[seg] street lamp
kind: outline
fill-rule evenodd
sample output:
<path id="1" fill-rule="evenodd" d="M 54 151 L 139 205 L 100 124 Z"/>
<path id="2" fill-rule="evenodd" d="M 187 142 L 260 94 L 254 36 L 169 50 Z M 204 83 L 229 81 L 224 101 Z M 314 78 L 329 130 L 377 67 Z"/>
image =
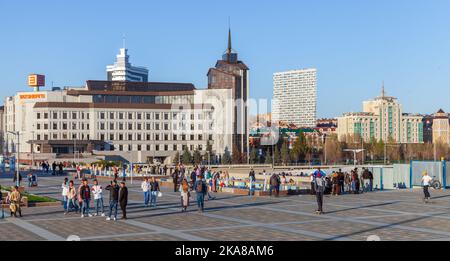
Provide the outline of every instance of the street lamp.
<path id="1" fill-rule="evenodd" d="M 17 136 L 17 146 L 16 150 L 17 156 L 16 162 L 17 160 L 16 177 L 16 185 L 19 186 L 20 186 L 20 179 L 19 181 L 20 173 L 20 142 L 19 137 L 20 139 L 20 135 L 19 131 L 14 132 L 10 131 L 8 131 L 8 133 L 13 135 Z"/>

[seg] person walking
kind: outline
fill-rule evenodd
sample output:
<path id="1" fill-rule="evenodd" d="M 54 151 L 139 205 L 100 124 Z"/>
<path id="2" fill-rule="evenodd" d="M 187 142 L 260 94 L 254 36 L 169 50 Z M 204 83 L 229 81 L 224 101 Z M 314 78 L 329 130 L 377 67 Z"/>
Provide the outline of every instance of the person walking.
<path id="1" fill-rule="evenodd" d="M 52 165 L 52 175 L 55 176 L 56 176 L 57 172 L 56 174 L 57 168 L 56 170 L 57 166 L 56 162 L 53 162 Z"/>
<path id="2" fill-rule="evenodd" d="M 314 175 L 313 172 L 310 176 L 310 181 L 311 191 L 311 195 L 315 195 L 315 187 L 314 183 L 315 185 L 314 179 L 315 181 L 314 176 Z"/>
<path id="3" fill-rule="evenodd" d="M 274 173 L 271 177 L 270 180 L 270 196 L 272 196 L 272 191 L 275 190 L 275 196 L 278 197 L 279 195 L 280 182 L 279 177 L 278 175 Z"/>
<path id="4" fill-rule="evenodd" d="M 109 214 L 106 220 L 109 221 L 111 220 L 111 217 L 114 210 L 114 215 L 113 220 L 116 221 L 117 219 L 118 208 L 119 194 L 119 187 L 116 180 L 115 180 L 110 182 L 112 183 L 106 187 L 105 190 L 107 190 L 110 192 L 109 205 Z"/>
<path id="5" fill-rule="evenodd" d="M 374 179 L 372 171 L 370 171 L 368 172 L 369 182 L 369 191 L 372 192 L 373 192 L 373 181 Z"/>
<path id="6" fill-rule="evenodd" d="M 340 189 L 340 193 L 341 195 L 345 194 L 345 174 L 341 171 L 343 170 L 339 169 L 338 174 L 338 182 Z"/>
<path id="7" fill-rule="evenodd" d="M 76 214 L 77 213 L 79 209 L 79 207 L 77 203 L 77 191 L 74 185 L 74 182 L 71 180 L 69 183 L 68 187 L 67 196 L 67 206 L 64 214 L 67 215 L 70 211 L 71 209 L 75 209 Z"/>
<path id="8" fill-rule="evenodd" d="M 150 196 L 150 183 L 148 178 L 146 177 L 142 183 L 141 186 L 142 192 L 143 190 L 144 202 L 144 207 L 148 207 L 149 206 Z"/>
<path id="9" fill-rule="evenodd" d="M 62 191 L 63 205 L 63 206 L 65 213 L 67 209 L 68 197 L 68 193 L 69 189 L 68 178 L 65 178 L 64 181 L 61 186 Z"/>
<path id="10" fill-rule="evenodd" d="M 22 217 L 21 206 L 20 206 L 22 198 L 22 196 L 20 192 L 19 193 L 19 188 L 18 186 L 14 186 L 13 185 L 11 195 L 10 193 L 9 198 L 10 206 L 11 216 L 17 217 L 17 213 L 19 213 L 19 216 Z"/>
<path id="11" fill-rule="evenodd" d="M 103 218 L 105 216 L 104 211 L 103 193 L 103 189 L 101 185 L 99 185 L 98 180 L 95 179 L 93 182 L 94 185 L 92 187 L 92 192 L 94 196 L 95 213 L 94 216 L 98 216 L 99 214 L 99 209 Z"/>
<path id="12" fill-rule="evenodd" d="M 207 187 L 205 179 L 203 175 L 204 174 L 200 174 L 194 185 L 195 190 L 197 195 L 197 199 L 198 211 L 200 212 L 204 212 L 204 201 L 205 195 L 207 192 Z"/>
<path id="13" fill-rule="evenodd" d="M 180 188 L 181 198 L 181 202 L 182 212 L 186 212 L 189 205 L 190 192 L 189 191 L 189 184 L 187 180 L 185 179 L 184 179 L 181 184 Z"/>
<path id="14" fill-rule="evenodd" d="M 91 192 L 87 179 L 83 179 L 82 184 L 83 184 L 80 191 L 80 196 L 82 200 L 82 205 L 81 216 L 82 218 L 87 217 L 92 217 L 92 215 L 90 213 L 90 208 Z"/>
<path id="15" fill-rule="evenodd" d="M 62 177 L 63 173 L 63 169 L 64 167 L 62 162 L 60 162 L 59 165 L 59 175 L 61 175 Z"/>
<path id="16" fill-rule="evenodd" d="M 431 198 L 430 191 L 429 193 L 429 188 L 431 184 L 432 179 L 429 175 L 428 172 L 425 171 L 423 174 L 422 181 L 424 196 L 424 203 L 428 203 Z"/>
<path id="17" fill-rule="evenodd" d="M 155 177 L 152 177 L 152 181 L 150 183 L 150 206 L 152 207 L 156 207 L 157 198 L 159 193 L 160 193 L 160 189 L 159 184 Z"/>
<path id="18" fill-rule="evenodd" d="M 177 168 L 172 175 L 174 190 L 174 192 L 177 192 L 178 185 L 179 171 Z"/>
<path id="19" fill-rule="evenodd" d="M 254 188 L 256 179 L 255 172 L 252 168 L 249 174 L 249 196 L 253 196 L 254 194 Z"/>
<path id="20" fill-rule="evenodd" d="M 128 202 L 128 189 L 126 186 L 125 182 L 121 182 L 120 184 L 119 195 L 119 202 L 122 213 L 122 219 L 126 220 L 127 218 L 127 214 L 126 210 Z"/>
<path id="21" fill-rule="evenodd" d="M 339 194 L 340 196 L 340 191 L 339 178 L 339 174 L 335 172 L 332 175 L 332 181 L 331 179 L 332 185 L 332 195 L 338 196 Z"/>
<path id="22" fill-rule="evenodd" d="M 323 214 L 323 200 L 325 188 L 325 180 L 321 172 L 319 171 L 315 177 L 314 182 L 316 194 L 316 198 L 318 206 L 317 212 L 315 213 L 320 215 Z"/>

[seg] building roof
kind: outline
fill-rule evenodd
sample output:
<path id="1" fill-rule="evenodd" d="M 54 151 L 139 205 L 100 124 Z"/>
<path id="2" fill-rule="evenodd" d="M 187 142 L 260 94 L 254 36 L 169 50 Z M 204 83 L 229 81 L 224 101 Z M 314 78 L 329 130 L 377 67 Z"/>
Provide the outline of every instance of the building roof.
<path id="1" fill-rule="evenodd" d="M 98 81 L 90 80 L 86 82 L 86 86 L 89 91 L 119 91 L 142 92 L 158 92 L 181 91 L 191 91 L 196 90 L 195 86 L 190 83 L 174 83 L 152 82 L 133 82 L 111 81 Z"/>

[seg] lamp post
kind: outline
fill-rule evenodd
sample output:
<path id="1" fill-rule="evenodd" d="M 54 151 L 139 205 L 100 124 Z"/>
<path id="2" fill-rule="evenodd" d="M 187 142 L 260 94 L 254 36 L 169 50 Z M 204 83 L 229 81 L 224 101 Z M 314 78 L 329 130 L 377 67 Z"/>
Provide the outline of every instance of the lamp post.
<path id="1" fill-rule="evenodd" d="M 34 164 L 34 131 L 31 131 L 32 135 L 31 150 L 32 162 L 31 166 L 31 170 L 33 170 Z"/>
<path id="2" fill-rule="evenodd" d="M 17 138 L 17 147 L 16 151 L 17 155 L 16 162 L 17 160 L 16 175 L 16 185 L 19 186 L 20 186 L 20 179 L 19 181 L 20 173 L 20 140 L 20 135 L 19 131 L 14 132 L 10 131 L 7 132 L 9 133 L 16 136 Z"/>

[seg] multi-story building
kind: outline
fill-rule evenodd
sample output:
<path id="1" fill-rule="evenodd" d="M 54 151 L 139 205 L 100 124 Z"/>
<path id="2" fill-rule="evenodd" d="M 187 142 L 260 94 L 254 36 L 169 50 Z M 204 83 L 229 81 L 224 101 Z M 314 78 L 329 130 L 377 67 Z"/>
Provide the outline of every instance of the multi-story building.
<path id="1" fill-rule="evenodd" d="M 228 73 L 235 85 L 227 85 L 212 81 L 208 89 L 196 89 L 194 85 L 189 83 L 165 83 L 121 81 L 87 81 L 85 87 L 56 89 L 50 91 L 20 92 L 5 100 L 5 133 L 19 132 L 19 141 L 16 135 L 6 134 L 7 153 L 20 153 L 21 159 L 25 159 L 30 156 L 42 158 L 52 158 L 56 155 L 79 154 L 117 156 L 133 162 L 145 162 L 154 159 L 170 161 L 177 152 L 198 150 L 204 155 L 210 144 L 213 154 L 222 155 L 227 147 L 232 152 L 235 145 L 240 149 L 247 146 L 247 112 L 246 103 L 236 115 L 235 96 L 247 98 L 248 87 L 246 69 L 242 62 L 231 59 L 218 62 L 217 76 L 226 73 L 221 70 L 241 69 Z M 239 143 L 241 135 L 245 137 L 244 142 Z"/>
<path id="2" fill-rule="evenodd" d="M 247 103 L 249 96 L 249 69 L 246 64 L 238 59 L 238 54 L 232 49 L 231 30 L 229 30 L 228 39 L 228 47 L 221 60 L 218 60 L 214 68 L 210 68 L 207 75 L 208 77 L 208 89 L 212 90 L 221 89 L 228 89 L 232 91 L 232 98 L 234 102 L 234 108 L 229 120 L 233 122 L 233 134 L 231 134 L 233 144 L 240 153 L 249 153 L 248 146 L 249 138 L 249 121 Z"/>
<path id="3" fill-rule="evenodd" d="M 389 97 L 385 95 L 384 86 L 383 86 L 381 95 L 373 100 L 363 102 L 363 112 L 355 113 L 347 113 L 338 118 L 338 134 L 340 141 L 349 137 L 362 138 L 367 142 L 373 140 L 391 141 L 401 143 L 423 143 L 423 127 L 422 116 L 403 113 L 401 104 L 393 97 Z"/>
<path id="4" fill-rule="evenodd" d="M 294 124 L 297 126 L 306 127 L 315 127 L 316 125 L 317 84 L 317 69 L 305 69 L 303 70 L 296 70 L 292 71 L 275 73 L 273 77 L 274 86 L 273 97 L 273 107 L 272 111 L 273 121 L 276 123 L 281 121 Z"/>
<path id="5" fill-rule="evenodd" d="M 142 82 L 148 82 L 149 77 L 148 76 L 149 72 L 147 68 L 141 67 L 132 66 L 129 60 L 128 50 L 124 48 L 121 48 L 119 53 L 116 58 L 114 65 L 107 66 L 107 77 L 108 81 L 119 81 Z"/>
<path id="6" fill-rule="evenodd" d="M 432 128 L 433 136 L 433 143 L 437 143 L 450 144 L 450 130 L 449 119 L 449 115 L 446 113 L 441 109 L 435 114 L 434 113 Z"/>

